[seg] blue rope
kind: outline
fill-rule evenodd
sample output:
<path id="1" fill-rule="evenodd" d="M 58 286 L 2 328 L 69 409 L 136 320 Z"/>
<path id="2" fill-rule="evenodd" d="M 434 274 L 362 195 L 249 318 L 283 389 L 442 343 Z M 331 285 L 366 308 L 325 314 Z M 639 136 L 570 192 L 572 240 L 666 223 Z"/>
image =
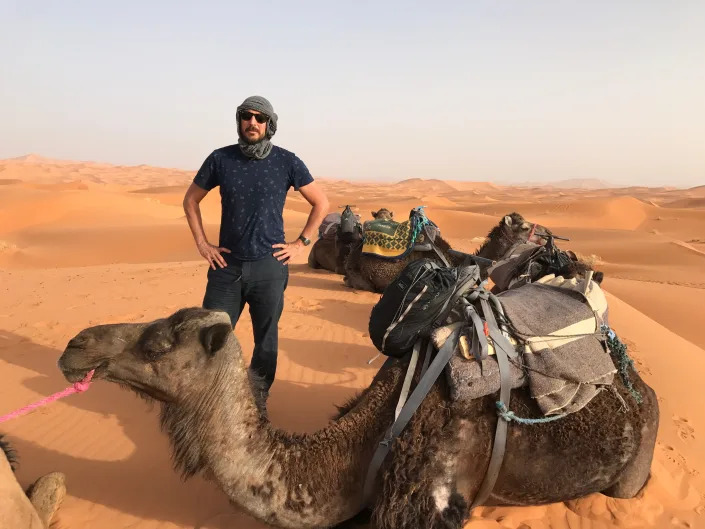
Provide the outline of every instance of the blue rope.
<path id="1" fill-rule="evenodd" d="M 551 422 L 557 420 L 564 418 L 567 414 L 556 415 L 548 417 L 531 419 L 533 418 L 524 418 L 516 416 L 513 412 L 508 410 L 505 404 L 501 401 L 497 401 L 496 406 L 498 410 L 498 414 L 500 417 L 508 422 L 514 421 L 520 424 L 526 424 L 531 425 Z"/>
<path id="2" fill-rule="evenodd" d="M 627 354 L 627 346 L 622 342 L 619 339 L 612 329 L 603 324 L 600 330 L 607 335 L 607 344 L 613 357 L 617 363 L 617 368 L 623 383 L 637 403 L 641 404 L 643 399 L 640 393 L 634 388 L 629 376 L 630 369 L 636 372 L 633 361 Z"/>
<path id="3" fill-rule="evenodd" d="M 431 224 L 430 220 L 426 216 L 422 209 L 427 206 L 419 206 L 414 208 L 413 212 L 418 214 L 412 215 L 412 220 L 414 225 L 412 227 L 412 232 L 410 241 L 410 245 L 413 245 L 424 226 Z"/>

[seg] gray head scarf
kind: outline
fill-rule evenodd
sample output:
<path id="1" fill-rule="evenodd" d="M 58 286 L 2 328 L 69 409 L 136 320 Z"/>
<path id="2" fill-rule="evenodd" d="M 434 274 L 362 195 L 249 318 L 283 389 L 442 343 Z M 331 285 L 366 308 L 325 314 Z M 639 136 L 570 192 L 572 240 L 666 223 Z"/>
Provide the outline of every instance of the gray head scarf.
<path id="1" fill-rule="evenodd" d="M 238 143 L 242 152 L 249 158 L 262 159 L 266 158 L 272 150 L 272 145 L 270 140 L 277 130 L 277 121 L 278 117 L 271 104 L 266 98 L 259 96 L 253 96 L 246 98 L 241 105 L 237 107 L 238 119 L 237 129 L 239 139 Z M 258 143 L 252 144 L 248 143 L 241 133 L 241 121 L 239 117 L 239 112 L 250 110 L 257 111 L 265 115 L 269 118 L 267 124 L 265 135 Z"/>

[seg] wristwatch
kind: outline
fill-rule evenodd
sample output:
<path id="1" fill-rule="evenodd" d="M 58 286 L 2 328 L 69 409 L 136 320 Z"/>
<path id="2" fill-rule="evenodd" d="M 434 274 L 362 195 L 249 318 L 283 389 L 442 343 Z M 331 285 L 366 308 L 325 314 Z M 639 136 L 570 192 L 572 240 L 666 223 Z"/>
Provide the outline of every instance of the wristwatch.
<path id="1" fill-rule="evenodd" d="M 307 238 L 303 235 L 303 234 L 299 236 L 298 239 L 301 240 L 304 245 L 304 246 L 308 246 L 311 242 L 311 240 Z"/>

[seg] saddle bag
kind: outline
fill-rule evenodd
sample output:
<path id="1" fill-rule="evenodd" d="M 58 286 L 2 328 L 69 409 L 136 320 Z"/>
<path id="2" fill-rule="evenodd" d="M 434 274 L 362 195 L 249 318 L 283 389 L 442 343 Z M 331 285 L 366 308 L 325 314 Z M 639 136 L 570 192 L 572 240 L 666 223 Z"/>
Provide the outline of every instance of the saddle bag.
<path id="1" fill-rule="evenodd" d="M 428 337 L 435 326 L 443 322 L 459 297 L 471 287 L 479 283 L 479 269 L 475 266 L 456 268 L 443 267 L 428 259 L 420 259 L 410 262 L 393 282 L 388 285 L 380 299 L 371 311 L 369 326 L 370 337 L 376 348 L 385 355 L 400 358 L 410 352 L 418 339 Z"/>
<path id="2" fill-rule="evenodd" d="M 319 227 L 319 238 L 327 239 L 331 240 L 335 239 L 336 235 L 336 231 L 341 223 L 341 214 L 337 212 L 327 214 Z"/>

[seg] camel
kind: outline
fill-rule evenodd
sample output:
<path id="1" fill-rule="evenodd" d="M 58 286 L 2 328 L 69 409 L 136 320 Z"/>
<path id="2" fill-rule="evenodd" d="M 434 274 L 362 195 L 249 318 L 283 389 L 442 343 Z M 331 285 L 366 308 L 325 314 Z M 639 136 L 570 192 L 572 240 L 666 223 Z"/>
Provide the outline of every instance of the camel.
<path id="1" fill-rule="evenodd" d="M 392 260 L 386 259 L 371 255 L 362 255 L 362 241 L 353 247 L 346 265 L 344 281 L 347 287 L 374 292 L 382 292 L 399 274 L 410 261 L 422 258 L 429 258 L 441 264 L 441 260 L 434 251 L 422 251 L 412 250 L 404 259 Z M 487 260 L 494 261 L 500 259 L 516 244 L 551 234 L 550 230 L 538 224 L 533 224 L 527 221 L 518 213 L 514 212 L 503 217 L 498 224 L 490 232 L 486 241 L 473 255 Z M 469 255 L 452 250 L 448 242 L 439 235 L 435 240 L 435 244 L 451 265 L 456 266 L 462 263 Z M 486 269 L 488 265 L 483 262 L 479 262 L 481 269 Z"/>
<path id="2" fill-rule="evenodd" d="M 359 217 L 353 213 L 351 206 L 347 205 L 341 215 L 339 223 L 334 236 L 329 238 L 321 236 L 314 243 L 310 251 L 308 259 L 308 265 L 314 269 L 322 268 L 340 274 L 344 274 L 344 264 L 349 254 L 351 249 L 362 237 L 362 227 L 359 221 Z"/>
<path id="3" fill-rule="evenodd" d="M 24 492 L 14 475 L 16 459 L 15 453 L 0 435 L 0 518 L 3 522 L 3 527 L 18 529 L 48 529 L 66 493 L 64 473 L 54 472 L 41 477 Z"/>
<path id="4" fill-rule="evenodd" d="M 286 528 L 331 528 L 369 510 L 377 529 L 460 528 L 469 516 L 469 507 L 487 470 L 497 419 L 494 394 L 459 406 L 450 402 L 445 378 L 440 377 L 393 446 L 376 480 L 373 500 L 368 506 L 363 503 L 363 485 L 372 455 L 391 423 L 409 359 L 392 360 L 379 371 L 368 388 L 341 408 L 339 417 L 314 434 L 293 434 L 274 428 L 255 403 L 253 392 L 260 384 L 248 370 L 226 313 L 198 308 L 186 308 L 152 322 L 100 325 L 86 328 L 69 341 L 57 364 L 68 381 L 78 381 L 95 368 L 94 378 L 116 383 L 161 404 L 161 427 L 170 439 L 175 467 L 186 478 L 201 473 L 215 480 L 234 503 L 264 523 Z M 655 393 L 634 373 L 629 374 L 635 389 L 642 394 L 642 405 L 637 405 L 617 376 L 612 391 L 600 391 L 585 408 L 560 420 L 532 426 L 509 424 L 506 454 L 498 480 L 485 505 L 530 505 L 564 501 L 596 492 L 619 498 L 631 498 L 641 490 L 649 476 L 658 423 L 658 405 Z M 525 389 L 514 390 L 510 408 L 519 416 L 538 417 L 538 407 Z"/>

